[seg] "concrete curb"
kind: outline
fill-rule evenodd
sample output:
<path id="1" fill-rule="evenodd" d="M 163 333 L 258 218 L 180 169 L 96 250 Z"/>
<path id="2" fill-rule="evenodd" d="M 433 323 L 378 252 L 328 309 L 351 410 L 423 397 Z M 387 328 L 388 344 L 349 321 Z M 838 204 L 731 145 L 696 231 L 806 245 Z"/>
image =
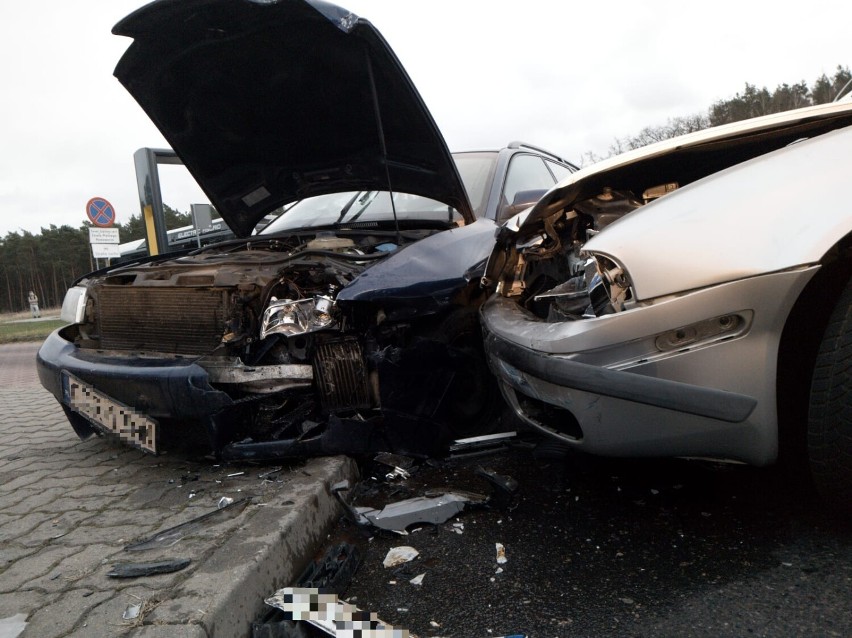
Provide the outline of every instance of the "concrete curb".
<path id="1" fill-rule="evenodd" d="M 287 491 L 278 493 L 275 500 L 254 506 L 249 520 L 210 555 L 195 573 L 179 587 L 180 600 L 161 602 L 152 621 L 157 624 L 183 625 L 196 620 L 199 608 L 207 611 L 198 619 L 209 637 L 248 636 L 251 621 L 257 619 L 267 607 L 263 601 L 281 587 L 293 584 L 325 540 L 329 530 L 343 512 L 330 490 L 330 485 L 345 479 L 354 480 L 357 474 L 355 464 L 346 457 L 311 459 L 287 485 Z M 131 635 L 147 636 L 145 627 L 141 633 Z"/>

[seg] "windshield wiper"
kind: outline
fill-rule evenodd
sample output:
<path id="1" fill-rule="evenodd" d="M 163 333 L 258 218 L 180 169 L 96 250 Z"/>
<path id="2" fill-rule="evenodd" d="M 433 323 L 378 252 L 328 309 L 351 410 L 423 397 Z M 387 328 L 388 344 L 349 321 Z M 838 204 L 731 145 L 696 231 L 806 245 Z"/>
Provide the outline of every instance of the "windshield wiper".
<path id="1" fill-rule="evenodd" d="M 357 202 L 360 207 L 351 219 L 346 221 L 353 222 L 361 216 L 373 202 L 378 194 L 378 191 L 359 191 L 344 207 L 335 223 L 340 224 L 346 216 Z"/>

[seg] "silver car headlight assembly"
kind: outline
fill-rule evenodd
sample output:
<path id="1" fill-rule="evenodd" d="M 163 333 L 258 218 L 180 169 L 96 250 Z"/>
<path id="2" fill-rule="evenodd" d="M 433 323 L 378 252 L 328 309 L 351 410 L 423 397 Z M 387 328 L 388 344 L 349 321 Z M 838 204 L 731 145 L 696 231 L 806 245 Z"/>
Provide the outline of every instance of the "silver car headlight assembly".
<path id="1" fill-rule="evenodd" d="M 262 318 L 260 339 L 272 334 L 281 334 L 287 337 L 298 336 L 325 329 L 336 327 L 337 323 L 335 317 L 336 304 L 332 298 L 320 295 L 313 298 L 297 300 L 284 299 L 280 300 L 273 297 L 265 311 Z"/>
<path id="2" fill-rule="evenodd" d="M 622 311 L 632 299 L 631 287 L 625 269 L 610 259 L 599 255 L 593 255 L 597 272 L 589 284 L 589 295 L 595 317 Z"/>
<path id="3" fill-rule="evenodd" d="M 64 298 L 60 315 L 61 320 L 70 324 L 79 324 L 84 323 L 87 300 L 87 288 L 83 286 L 74 286 L 67 291 Z"/>

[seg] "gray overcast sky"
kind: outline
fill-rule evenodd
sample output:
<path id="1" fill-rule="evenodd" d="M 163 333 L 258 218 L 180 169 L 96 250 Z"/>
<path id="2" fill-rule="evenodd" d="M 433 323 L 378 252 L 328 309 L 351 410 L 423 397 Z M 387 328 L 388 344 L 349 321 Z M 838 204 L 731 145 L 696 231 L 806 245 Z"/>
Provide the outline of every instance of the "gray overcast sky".
<path id="1" fill-rule="evenodd" d="M 719 0 L 712 2 L 601 0 L 595 2 L 475 0 L 339 0 L 339 4 L 370 20 L 384 35 L 415 82 L 452 150 L 495 148 L 517 139 L 542 146 L 577 162 L 584 151 L 605 152 L 614 138 L 638 133 L 644 126 L 662 124 L 669 118 L 696 113 L 742 89 L 745 82 L 769 87 L 804 80 L 810 85 L 819 74 L 850 64 L 849 33 L 852 4 L 847 1 L 811 0 L 789 9 L 778 3 Z M 4 61 L 0 124 L 3 151 L 0 157 L 0 237 L 11 231 L 37 232 L 51 224 L 79 226 L 85 219 L 85 203 L 93 196 L 106 197 L 114 206 L 121 223 L 139 210 L 132 156 L 137 147 L 166 145 L 161 135 L 111 73 L 130 40 L 110 34 L 113 24 L 146 2 L 139 0 L 50 0 L 26 3 L 5 1 L 0 6 L 0 52 Z M 192 195 L 177 177 L 165 186 L 165 201 L 184 211 L 202 196 Z"/>

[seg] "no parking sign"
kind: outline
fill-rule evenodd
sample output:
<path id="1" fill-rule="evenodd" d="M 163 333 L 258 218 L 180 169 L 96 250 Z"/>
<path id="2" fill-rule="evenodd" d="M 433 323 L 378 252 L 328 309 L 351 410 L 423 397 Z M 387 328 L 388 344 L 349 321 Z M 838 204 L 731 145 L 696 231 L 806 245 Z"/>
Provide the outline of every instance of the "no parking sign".
<path id="1" fill-rule="evenodd" d="M 105 199 L 101 197 L 94 197 L 86 203 L 86 212 L 88 217 L 93 224 L 99 227 L 110 227 L 115 221 L 116 215 L 113 206 Z"/>

